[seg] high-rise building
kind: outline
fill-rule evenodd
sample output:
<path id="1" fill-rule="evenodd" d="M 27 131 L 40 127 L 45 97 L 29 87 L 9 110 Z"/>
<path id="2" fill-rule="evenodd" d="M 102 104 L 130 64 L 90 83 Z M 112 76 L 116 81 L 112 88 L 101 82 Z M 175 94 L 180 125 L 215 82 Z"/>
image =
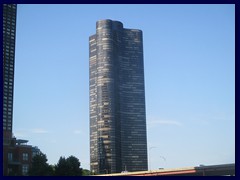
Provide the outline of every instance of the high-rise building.
<path id="1" fill-rule="evenodd" d="M 13 135 L 12 129 L 13 121 L 13 101 L 14 79 L 14 74 L 15 52 L 15 44 L 16 30 L 17 4 L 3 4 L 3 176 L 12 175 L 27 175 L 29 169 L 32 163 L 32 158 L 41 151 L 36 147 L 30 146 L 32 145 L 27 145 L 28 140 L 16 139 Z"/>
<path id="2" fill-rule="evenodd" d="M 135 29 L 125 29 L 120 21 L 105 20 L 101 20 L 96 22 L 96 34 L 89 37 L 90 79 L 90 161 L 91 171 L 98 174 L 105 173 L 112 173 L 126 171 L 142 171 L 148 169 L 147 162 L 147 148 L 146 125 L 145 99 L 144 76 L 143 48 L 142 31 Z"/>
<path id="3" fill-rule="evenodd" d="M 14 72 L 15 52 L 15 48 L 16 26 L 16 14 L 17 8 L 16 4 L 3 4 L 3 132 L 4 142 L 8 143 L 7 142 L 12 136 L 12 130 L 13 108 L 13 100 L 14 80 Z"/>

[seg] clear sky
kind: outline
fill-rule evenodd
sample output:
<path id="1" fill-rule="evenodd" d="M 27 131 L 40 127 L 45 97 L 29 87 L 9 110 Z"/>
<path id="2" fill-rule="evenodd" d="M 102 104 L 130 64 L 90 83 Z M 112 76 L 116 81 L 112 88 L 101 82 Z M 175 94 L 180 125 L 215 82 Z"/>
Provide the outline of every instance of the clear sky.
<path id="1" fill-rule="evenodd" d="M 235 163 L 235 9 L 234 5 L 167 5 L 161 4 L 143 5 L 33 5 L 18 4 L 15 70 L 13 132 L 17 138 L 29 140 L 29 144 L 39 147 L 42 152 L 46 154 L 50 164 L 56 164 L 61 156 L 67 157 L 73 155 L 79 159 L 83 168 L 89 169 L 89 51 L 89 36 L 96 33 L 96 21 L 102 19 L 109 19 L 121 21 L 125 28 L 139 29 L 143 30 L 146 102 L 147 128 L 149 163 L 150 169 L 183 167 L 203 165 L 211 165 L 229 163 Z"/>

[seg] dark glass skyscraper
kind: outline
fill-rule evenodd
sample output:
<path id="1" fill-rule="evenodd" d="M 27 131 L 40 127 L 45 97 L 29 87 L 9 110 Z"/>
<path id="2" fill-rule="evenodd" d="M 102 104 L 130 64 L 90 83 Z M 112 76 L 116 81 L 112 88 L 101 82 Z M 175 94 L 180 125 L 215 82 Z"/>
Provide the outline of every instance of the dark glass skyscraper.
<path id="1" fill-rule="evenodd" d="M 28 140 L 18 139 L 14 137 L 12 132 L 13 118 L 13 101 L 14 79 L 15 50 L 16 29 L 17 5 L 15 4 L 2 4 L 3 10 L 3 175 L 5 176 L 12 175 L 10 176 L 20 175 L 24 175 L 28 174 L 29 167 L 31 167 L 32 159 L 36 154 L 40 153 L 40 150 L 36 147 L 30 146 L 32 145 L 27 145 Z"/>
<path id="2" fill-rule="evenodd" d="M 13 104 L 13 100 L 14 80 L 14 71 L 15 51 L 15 47 L 16 25 L 16 11 L 17 7 L 16 4 L 3 4 L 3 132 L 4 142 L 5 142 L 9 141 L 7 140 L 12 137 L 12 132 Z"/>
<path id="3" fill-rule="evenodd" d="M 98 173 L 109 173 L 120 172 L 125 170 L 130 171 L 140 171 L 147 170 L 147 148 L 146 125 L 145 100 L 144 79 L 143 48 L 142 31 L 135 29 L 125 29 L 121 22 L 109 20 L 99 20 L 96 26 L 96 34 L 89 37 L 90 61 L 90 161 L 91 171 Z"/>

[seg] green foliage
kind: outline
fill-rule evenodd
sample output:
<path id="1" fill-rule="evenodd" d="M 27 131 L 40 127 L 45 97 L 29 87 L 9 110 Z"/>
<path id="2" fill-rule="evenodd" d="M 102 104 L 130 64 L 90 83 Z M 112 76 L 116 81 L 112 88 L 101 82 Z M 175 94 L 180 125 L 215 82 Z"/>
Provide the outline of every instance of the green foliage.
<path id="1" fill-rule="evenodd" d="M 80 164 L 79 159 L 73 156 L 71 156 L 66 159 L 64 158 L 66 157 L 60 157 L 60 158 L 56 166 L 55 167 L 55 175 L 58 176 L 82 176 L 82 168 L 80 168 Z"/>
<path id="2" fill-rule="evenodd" d="M 90 171 L 89 170 L 85 170 L 83 171 L 80 167 L 81 163 L 80 165 L 79 159 L 73 156 L 68 157 L 67 159 L 64 157 L 60 157 L 59 161 L 58 161 L 57 165 L 50 165 L 46 162 L 48 161 L 46 155 L 42 153 L 39 154 L 33 157 L 32 161 L 32 165 L 30 169 L 28 174 L 31 176 L 55 176 L 53 175 L 60 176 L 75 176 L 90 175 Z"/>
<path id="3" fill-rule="evenodd" d="M 31 176 L 52 176 L 54 173 L 53 167 L 48 164 L 47 161 L 48 161 L 46 155 L 42 153 L 35 155 L 32 160 L 32 167 L 30 169 L 28 174 Z"/>
<path id="4" fill-rule="evenodd" d="M 91 170 L 83 169 L 82 171 L 82 175 L 84 176 L 88 176 L 93 174 L 89 171 Z"/>

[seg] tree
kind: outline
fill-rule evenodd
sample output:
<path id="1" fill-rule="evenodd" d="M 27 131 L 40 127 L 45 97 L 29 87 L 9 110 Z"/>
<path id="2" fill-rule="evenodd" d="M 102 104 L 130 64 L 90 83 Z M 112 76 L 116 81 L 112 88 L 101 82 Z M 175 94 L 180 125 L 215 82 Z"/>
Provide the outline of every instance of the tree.
<path id="1" fill-rule="evenodd" d="M 82 168 L 80 168 L 80 164 L 79 159 L 73 156 L 71 156 L 66 159 L 64 158 L 66 157 L 60 157 L 60 158 L 56 166 L 55 167 L 55 175 L 60 176 L 82 176 Z"/>
<path id="2" fill-rule="evenodd" d="M 60 176 L 64 176 L 66 174 L 67 166 L 66 160 L 65 157 L 60 157 L 60 158 L 56 166 L 55 167 L 55 175 Z"/>
<path id="3" fill-rule="evenodd" d="M 32 165 L 30 169 L 28 174 L 31 176 L 52 176 L 54 174 L 54 170 L 53 169 L 47 162 L 48 161 L 46 155 L 42 153 L 35 155 L 32 160 Z"/>
<path id="4" fill-rule="evenodd" d="M 82 170 L 82 175 L 84 176 L 88 176 L 92 174 L 90 171 L 91 170 L 85 169 Z"/>

